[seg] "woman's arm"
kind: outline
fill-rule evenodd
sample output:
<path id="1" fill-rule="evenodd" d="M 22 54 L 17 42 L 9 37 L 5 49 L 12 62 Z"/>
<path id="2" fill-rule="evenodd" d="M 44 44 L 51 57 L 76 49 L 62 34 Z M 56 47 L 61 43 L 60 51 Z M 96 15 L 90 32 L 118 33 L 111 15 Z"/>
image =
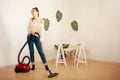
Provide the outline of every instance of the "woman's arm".
<path id="1" fill-rule="evenodd" d="M 43 25 L 41 25 L 40 38 L 41 42 L 43 42 L 44 32 L 44 21 L 45 20 L 41 19 L 41 24 Z"/>
<path id="2" fill-rule="evenodd" d="M 30 24 L 31 22 L 31 18 L 28 23 L 27 30 L 30 35 L 31 33 L 31 28 Z"/>

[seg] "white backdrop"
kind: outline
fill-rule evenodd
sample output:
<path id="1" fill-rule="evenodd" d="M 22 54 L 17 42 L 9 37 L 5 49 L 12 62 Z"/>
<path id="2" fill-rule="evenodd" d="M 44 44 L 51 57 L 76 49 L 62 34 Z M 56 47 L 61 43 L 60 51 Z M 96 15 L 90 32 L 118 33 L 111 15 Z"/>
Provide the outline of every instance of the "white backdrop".
<path id="1" fill-rule="evenodd" d="M 119 6 L 120 1 L 118 0 L 67 0 L 0 0 L 0 66 L 12 65 L 17 63 L 17 56 L 20 49 L 23 44 L 26 40 L 26 36 L 27 34 L 26 29 L 28 21 L 31 16 L 31 8 L 35 7 L 36 5 L 40 10 L 40 14 L 42 17 L 49 18 L 50 22 L 50 27 L 48 31 L 44 31 L 44 39 L 43 48 L 47 59 L 55 59 L 56 53 L 55 49 L 54 48 L 54 44 L 59 41 L 85 41 L 86 43 L 86 49 L 87 59 L 91 59 L 114 62 L 120 62 L 120 33 L 120 5 Z M 74 32 L 71 28 L 70 23 L 74 19 L 78 21 L 79 25 L 79 30 L 78 32 Z M 61 10 L 63 13 L 63 17 L 62 21 L 58 23 L 55 18 L 55 14 L 57 10 Z M 29 54 L 27 46 L 23 52 L 25 54 Z M 40 61 L 38 54 L 34 54 L 36 55 L 36 61 Z M 37 53 L 37 51 L 34 52 Z"/>
<path id="2" fill-rule="evenodd" d="M 71 39 L 75 38 L 77 40 L 81 41 L 85 41 L 86 43 L 87 58 L 97 60 L 103 61 L 116 62 L 120 62 L 120 4 L 120 0 L 71 0 L 70 3 L 70 20 L 76 19 L 78 21 L 79 25 L 79 30 L 78 32 L 74 32 L 71 30 L 70 36 L 71 34 Z"/>

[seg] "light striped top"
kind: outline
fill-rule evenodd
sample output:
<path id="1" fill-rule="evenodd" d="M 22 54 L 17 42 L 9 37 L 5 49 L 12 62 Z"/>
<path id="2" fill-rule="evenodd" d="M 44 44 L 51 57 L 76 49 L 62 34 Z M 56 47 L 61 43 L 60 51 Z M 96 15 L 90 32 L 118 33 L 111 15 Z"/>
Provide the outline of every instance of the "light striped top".
<path id="1" fill-rule="evenodd" d="M 42 37 L 43 30 L 44 24 L 44 20 L 41 20 L 37 21 L 39 20 L 34 20 L 30 19 L 28 25 L 27 30 L 29 34 L 37 32 L 40 34 L 40 37 Z M 39 36 L 38 35 L 35 34 L 35 36 Z"/>

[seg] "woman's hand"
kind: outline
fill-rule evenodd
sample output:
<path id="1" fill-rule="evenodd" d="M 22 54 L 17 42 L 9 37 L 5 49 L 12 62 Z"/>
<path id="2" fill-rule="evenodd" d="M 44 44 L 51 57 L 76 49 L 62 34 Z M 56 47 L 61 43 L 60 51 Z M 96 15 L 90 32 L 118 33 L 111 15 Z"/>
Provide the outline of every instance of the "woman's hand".
<path id="1" fill-rule="evenodd" d="M 40 41 L 42 43 L 44 43 L 43 38 L 41 36 Z"/>
<path id="2" fill-rule="evenodd" d="M 35 35 L 35 32 L 32 32 L 32 35 Z"/>

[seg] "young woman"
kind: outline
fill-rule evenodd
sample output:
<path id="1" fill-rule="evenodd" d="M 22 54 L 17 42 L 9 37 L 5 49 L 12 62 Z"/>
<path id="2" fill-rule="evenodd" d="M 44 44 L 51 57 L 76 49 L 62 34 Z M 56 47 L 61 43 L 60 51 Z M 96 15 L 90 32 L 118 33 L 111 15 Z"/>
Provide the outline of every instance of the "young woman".
<path id="1" fill-rule="evenodd" d="M 37 7 L 33 7 L 35 8 L 32 8 L 31 12 L 33 17 L 29 20 L 27 31 L 28 31 L 28 34 L 31 34 L 30 38 L 28 42 L 29 49 L 31 62 L 32 63 L 32 67 L 31 70 L 35 70 L 35 65 L 34 61 L 35 63 L 34 58 L 34 43 L 36 47 L 41 58 L 44 65 L 45 65 L 45 68 L 48 72 L 49 70 L 45 56 L 42 50 L 41 42 L 42 34 L 42 29 L 44 22 L 44 21 L 39 15 L 39 11 Z M 39 33 L 39 35 L 37 34 L 35 33 Z M 40 35 L 40 39 L 39 37 Z"/>

